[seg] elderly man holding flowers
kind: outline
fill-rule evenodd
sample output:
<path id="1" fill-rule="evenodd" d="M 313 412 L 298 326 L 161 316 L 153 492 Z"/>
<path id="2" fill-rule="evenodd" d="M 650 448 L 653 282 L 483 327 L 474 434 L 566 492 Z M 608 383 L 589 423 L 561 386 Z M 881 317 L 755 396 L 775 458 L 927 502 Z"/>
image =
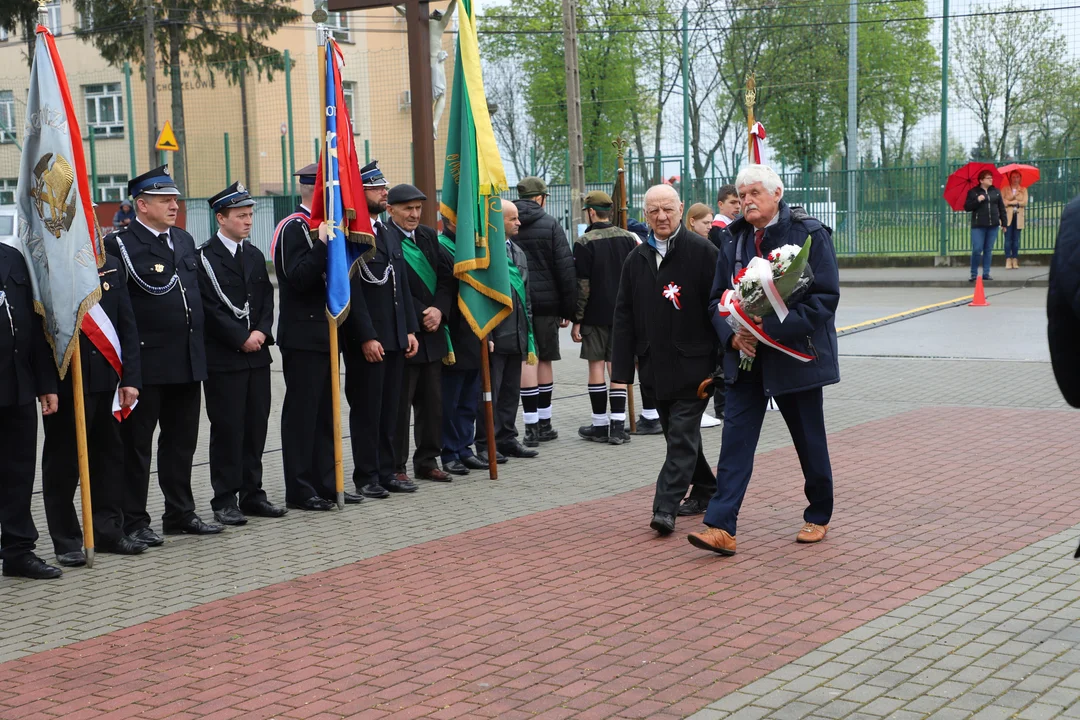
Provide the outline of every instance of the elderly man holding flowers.
<path id="1" fill-rule="evenodd" d="M 763 165 L 749 165 L 740 172 L 736 181 L 744 216 L 730 225 L 718 258 L 709 307 L 712 323 L 726 351 L 724 374 L 728 384 L 722 446 L 717 469 L 717 488 L 704 517 L 706 528 L 689 536 L 692 545 L 724 555 L 736 553 L 736 520 L 752 473 L 754 457 L 768 400 L 774 397 L 787 425 L 800 460 L 808 503 L 797 542 L 818 543 L 826 536 L 833 509 L 833 482 L 823 414 L 823 387 L 840 381 L 834 318 L 839 299 L 838 269 L 830 230 L 802 210 L 783 202 L 783 185 L 777 173 Z"/>

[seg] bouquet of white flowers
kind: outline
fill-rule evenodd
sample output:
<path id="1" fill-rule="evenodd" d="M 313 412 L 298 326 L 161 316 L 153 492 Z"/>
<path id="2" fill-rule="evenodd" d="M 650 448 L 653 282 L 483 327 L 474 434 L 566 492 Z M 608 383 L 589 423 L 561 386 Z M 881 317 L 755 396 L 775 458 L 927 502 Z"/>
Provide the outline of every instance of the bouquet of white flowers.
<path id="1" fill-rule="evenodd" d="M 765 258 L 755 257 L 732 278 L 733 290 L 724 291 L 718 311 L 736 331 L 745 328 L 762 343 L 804 362 L 814 358 L 786 347 L 775 341 L 753 323 L 752 317 L 764 317 L 774 312 L 783 323 L 788 314 L 787 304 L 794 301 L 813 284 L 813 273 L 808 263 L 812 238 L 808 237 L 803 246 L 785 245 L 775 250 Z M 753 359 L 740 351 L 740 368 L 747 371 L 752 367 Z"/>

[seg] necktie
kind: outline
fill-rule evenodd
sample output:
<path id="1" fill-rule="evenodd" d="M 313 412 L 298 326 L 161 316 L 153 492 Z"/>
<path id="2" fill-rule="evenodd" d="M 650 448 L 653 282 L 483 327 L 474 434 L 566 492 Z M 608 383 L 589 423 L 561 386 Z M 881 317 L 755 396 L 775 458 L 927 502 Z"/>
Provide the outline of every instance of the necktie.
<path id="1" fill-rule="evenodd" d="M 755 248 L 757 256 L 761 256 L 761 247 L 763 240 L 764 233 L 764 229 L 757 229 L 755 232 Z"/>
<path id="2" fill-rule="evenodd" d="M 158 236 L 158 239 L 167 247 L 169 243 L 168 244 L 169 237 L 167 233 L 163 233 Z"/>

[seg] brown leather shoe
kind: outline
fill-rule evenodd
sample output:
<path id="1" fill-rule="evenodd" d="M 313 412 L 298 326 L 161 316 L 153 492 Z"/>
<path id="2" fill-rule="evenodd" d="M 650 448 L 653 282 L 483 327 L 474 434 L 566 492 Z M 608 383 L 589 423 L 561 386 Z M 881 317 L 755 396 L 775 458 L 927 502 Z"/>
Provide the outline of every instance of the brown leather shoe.
<path id="1" fill-rule="evenodd" d="M 725 531 L 717 528 L 708 527 L 702 531 L 689 534 L 688 541 L 693 545 L 701 549 L 708 550 L 727 556 L 735 555 L 736 550 L 736 538 Z"/>
<path id="2" fill-rule="evenodd" d="M 394 475 L 394 479 L 400 482 L 410 482 L 410 478 L 408 477 L 407 473 L 403 472 L 396 472 Z"/>
<path id="3" fill-rule="evenodd" d="M 420 472 L 414 472 L 414 476 L 419 479 L 424 479 L 439 482 L 451 482 L 452 480 L 451 476 L 446 472 L 438 468 L 435 468 Z"/>
<path id="4" fill-rule="evenodd" d="M 812 523 L 806 523 L 797 535 L 797 543 L 817 543 L 822 541 L 825 537 L 828 530 L 828 525 L 819 525 Z"/>

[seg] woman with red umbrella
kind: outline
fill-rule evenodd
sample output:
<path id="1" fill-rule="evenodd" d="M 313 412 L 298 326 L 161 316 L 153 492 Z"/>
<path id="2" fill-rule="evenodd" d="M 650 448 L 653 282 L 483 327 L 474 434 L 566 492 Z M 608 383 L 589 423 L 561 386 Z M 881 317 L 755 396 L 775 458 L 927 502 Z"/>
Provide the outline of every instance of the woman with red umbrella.
<path id="1" fill-rule="evenodd" d="M 1003 178 L 994 182 L 1001 190 L 1006 209 L 1005 226 L 1005 245 L 1006 269 L 1019 269 L 1018 257 L 1020 233 L 1024 227 L 1026 209 L 1029 200 L 1028 187 L 1039 180 L 1040 174 L 1039 169 L 1033 166 L 1013 163 L 997 169 Z"/>
<path id="2" fill-rule="evenodd" d="M 980 264 L 982 265 L 982 276 L 984 281 L 992 280 L 990 273 L 993 246 L 995 244 L 999 226 L 1004 227 L 1006 223 L 1006 211 L 1000 190 L 993 186 L 994 172 L 988 168 L 978 173 L 978 184 L 967 192 L 964 209 L 972 214 L 971 227 L 971 238 L 972 246 L 970 282 L 975 282 Z"/>

